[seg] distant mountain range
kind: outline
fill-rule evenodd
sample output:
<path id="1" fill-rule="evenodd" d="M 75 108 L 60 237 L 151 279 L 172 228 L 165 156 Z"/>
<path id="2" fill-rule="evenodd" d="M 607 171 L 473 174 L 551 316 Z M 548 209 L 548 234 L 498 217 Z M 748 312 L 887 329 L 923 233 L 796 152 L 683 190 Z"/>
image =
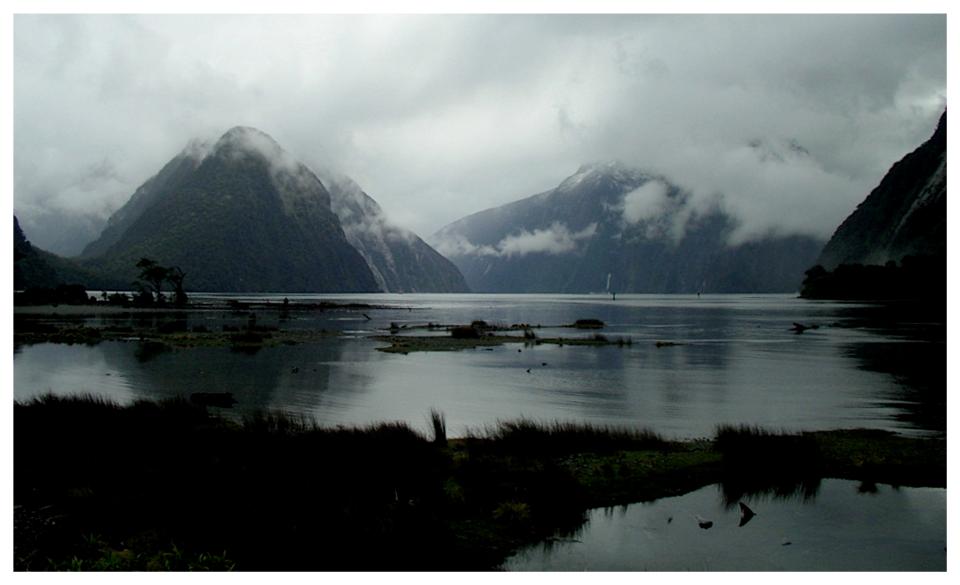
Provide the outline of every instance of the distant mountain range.
<path id="1" fill-rule="evenodd" d="M 33 246 L 26 237 L 16 217 L 14 217 L 14 271 L 13 278 L 15 291 L 31 287 L 54 288 L 61 284 L 87 282 L 97 277 L 76 263 L 45 251 Z"/>
<path id="2" fill-rule="evenodd" d="M 480 292 L 550 292 L 573 293 L 606 292 L 661 293 L 793 292 L 798 290 L 804 271 L 816 258 L 824 242 L 808 236 L 773 236 L 732 246 L 727 243 L 737 221 L 718 209 L 693 210 L 688 194 L 663 177 L 615 162 L 584 166 L 553 189 L 504 206 L 476 213 L 447 225 L 431 237 L 430 242 L 456 264 L 473 290 Z"/>
<path id="3" fill-rule="evenodd" d="M 154 176 L 137 189 L 128 202 L 111 217 L 99 238 L 86 246 L 75 266 L 93 275 L 85 283 L 92 287 L 128 288 L 137 275 L 136 262 L 144 256 L 166 266 L 178 266 L 188 274 L 186 284 L 190 290 L 237 292 L 428 292 L 459 292 L 467 290 L 463 278 L 454 266 L 410 232 L 388 224 L 377 204 L 351 181 L 340 178 L 329 191 L 316 174 L 285 151 L 269 136 L 253 128 L 234 127 L 213 144 L 193 141 Z"/>
<path id="4" fill-rule="evenodd" d="M 81 282 L 92 288 L 129 288 L 138 273 L 136 262 L 143 256 L 185 270 L 188 290 L 236 292 L 463 292 L 578 293 L 603 292 L 668 293 L 797 292 L 806 270 L 818 262 L 817 277 L 843 264 L 880 264 L 910 260 L 909 275 L 932 274 L 946 259 L 946 113 L 931 139 L 897 163 L 827 243 L 805 235 L 775 235 L 731 245 L 738 223 L 718 206 L 694 206 L 691 195 L 665 177 L 614 162 L 585 165 L 551 190 L 459 219 L 431 236 L 434 249 L 414 234 L 389 223 L 378 204 L 349 178 L 328 173 L 319 176 L 294 158 L 267 135 L 253 128 L 234 127 L 214 143 L 192 142 L 131 196 L 77 259 L 63 259 L 31 245 L 15 219 L 14 287 L 53 286 L 62 282 Z M 777 154 L 760 142 L 750 145 L 766 156 Z M 792 152 L 805 152 L 800 145 L 791 143 Z"/>

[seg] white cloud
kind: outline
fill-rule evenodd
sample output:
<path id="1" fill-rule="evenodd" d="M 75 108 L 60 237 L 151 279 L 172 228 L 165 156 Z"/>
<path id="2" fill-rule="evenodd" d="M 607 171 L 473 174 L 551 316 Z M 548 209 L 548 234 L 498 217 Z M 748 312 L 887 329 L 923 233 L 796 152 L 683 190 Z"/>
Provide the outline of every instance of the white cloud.
<path id="1" fill-rule="evenodd" d="M 576 249 L 579 241 L 592 237 L 596 233 L 597 224 L 593 222 L 578 232 L 572 232 L 563 224 L 555 221 L 547 230 L 536 229 L 532 232 L 523 231 L 518 234 L 506 236 L 497 244 L 496 248 L 500 256 L 521 256 L 533 253 L 560 254 L 570 252 Z"/>
<path id="2" fill-rule="evenodd" d="M 479 246 L 472 243 L 465 237 L 458 235 L 456 236 L 444 235 L 431 242 L 431 245 L 441 254 L 447 257 L 454 257 L 472 255 L 478 255 L 482 256 L 493 255 L 499 255 L 499 253 L 493 246 Z"/>
<path id="3" fill-rule="evenodd" d="M 671 201 L 668 195 L 668 186 L 661 181 L 653 180 L 645 183 L 640 187 L 624 195 L 622 215 L 625 222 L 629 224 L 634 224 L 661 216 L 667 211 Z"/>
<path id="4" fill-rule="evenodd" d="M 453 235 L 445 233 L 437 234 L 431 243 L 436 250 L 445 256 L 454 257 L 470 255 L 483 256 L 523 256 L 529 254 L 562 254 L 576 250 L 582 241 L 593 237 L 597 230 L 598 225 L 594 222 L 573 233 L 564 223 L 555 222 L 545 229 L 536 229 L 532 231 L 523 230 L 518 233 L 507 235 L 494 245 L 476 245 L 467 238 L 459 234 Z"/>
<path id="5" fill-rule="evenodd" d="M 554 187 L 582 163 L 615 158 L 663 176 L 688 190 L 695 210 L 723 192 L 725 205 L 743 216 L 742 238 L 769 229 L 829 234 L 881 178 L 890 165 L 930 136 L 946 100 L 946 18 L 942 15 L 518 15 L 378 16 L 16 15 L 14 19 L 14 189 L 16 210 L 115 209 L 192 138 L 215 136 L 236 125 L 259 127 L 310 168 L 336 168 L 374 195 L 391 220 L 424 236 L 459 217 Z M 811 161 L 767 166 L 741 150 L 757 138 L 773 142 L 795 140 L 809 149 Z M 77 189 L 88 169 L 106 159 L 116 173 L 102 188 Z M 41 243 L 45 234 L 26 234 Z"/>

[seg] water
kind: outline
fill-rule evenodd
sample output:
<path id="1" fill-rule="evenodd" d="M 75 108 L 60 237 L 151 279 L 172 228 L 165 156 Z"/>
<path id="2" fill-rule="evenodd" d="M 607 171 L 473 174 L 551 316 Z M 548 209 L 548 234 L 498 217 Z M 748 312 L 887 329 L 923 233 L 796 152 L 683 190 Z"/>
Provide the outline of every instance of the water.
<path id="1" fill-rule="evenodd" d="M 92 345 L 37 344 L 14 348 L 14 395 L 20 401 L 48 392 L 101 394 L 123 403 L 142 398 L 157 399 L 198 392 L 233 392 L 239 402 L 232 415 L 267 408 L 307 415 L 327 424 L 360 424 L 400 419 L 426 431 L 431 407 L 445 412 L 451 436 L 507 419 L 569 420 L 647 428 L 675 438 L 710 437 L 719 423 L 747 423 L 775 429 L 804 430 L 868 427 L 921 436 L 946 434 L 946 340 L 944 325 L 920 316 L 862 304 L 806 301 L 783 295 L 672 296 L 622 295 L 614 302 L 603 296 L 529 295 L 375 295 L 343 296 L 289 295 L 291 301 L 337 300 L 381 304 L 389 308 L 299 313 L 282 322 L 277 311 L 259 313 L 256 323 L 289 328 L 337 330 L 344 335 L 312 344 L 264 348 L 251 354 L 203 346 L 151 353 L 135 342 L 110 341 Z M 861 493 L 863 485 L 825 479 L 814 499 L 748 498 L 757 516 L 740 529 L 737 507 L 727 507 L 715 485 L 675 498 L 591 512 L 581 531 L 520 552 L 504 564 L 510 570 L 945 570 L 945 490 L 879 487 L 875 493 Z M 530 323 L 540 337 L 592 335 L 559 326 L 583 318 L 602 319 L 607 337 L 630 337 L 628 347 L 523 346 L 510 344 L 490 349 L 399 355 L 376 351 L 384 345 L 369 338 L 391 326 L 466 323 L 476 319 L 505 324 Z M 193 310 L 188 316 L 189 326 L 245 325 L 248 314 Z M 130 325 L 131 316 L 99 314 L 79 317 L 59 315 L 42 318 L 97 326 Z M 209 296 L 281 302 L 283 295 Z M 820 325 L 800 335 L 789 331 L 794 322 Z M 697 514 L 715 521 L 711 530 L 701 530 L 694 519 Z M 658 347 L 657 340 L 679 344 Z"/>
<path id="2" fill-rule="evenodd" d="M 719 423 L 744 423 L 794 430 L 870 427 L 917 435 L 945 434 L 946 343 L 943 326 L 918 320 L 886 322 L 878 308 L 848 303 L 810 302 L 783 295 L 661 296 L 620 294 L 615 302 L 602 295 L 288 295 L 292 302 L 322 299 L 382 304 L 390 308 L 351 312 L 295 313 L 281 323 L 276 312 L 258 314 L 258 323 L 289 328 L 323 328 L 345 332 L 345 336 L 307 345 L 264 348 L 250 355 L 225 348 L 183 348 L 151 355 L 133 342 L 106 341 L 94 346 L 43 344 L 17 347 L 14 358 L 14 395 L 20 401 L 47 392 L 63 394 L 90 392 L 125 402 L 140 398 L 161 398 L 196 392 L 233 392 L 239 401 L 235 414 L 263 407 L 304 414 L 328 424 L 360 424 L 400 419 L 426 430 L 428 410 L 436 407 L 445 413 L 451 435 L 520 416 L 543 420 L 571 420 L 649 428 L 676 438 L 710 436 Z M 554 327 L 582 318 L 597 318 L 606 321 L 605 336 L 631 338 L 630 347 L 519 346 L 511 344 L 488 349 L 396 355 L 375 351 L 382 344 L 368 338 L 391 324 L 466 323 L 478 318 L 494 323 L 540 323 L 539 337 L 590 335 L 586 332 Z M 245 324 L 247 314 L 200 312 L 189 314 L 190 325 L 203 324 L 216 331 L 225 323 Z M 130 316 L 96 315 L 82 318 L 90 325 L 122 324 Z M 821 325 L 799 336 L 789 330 L 793 322 Z M 243 299 L 280 301 L 284 295 L 248 295 Z M 656 341 L 680 342 L 680 346 L 656 347 Z"/>
<path id="3" fill-rule="evenodd" d="M 640 571 L 946 571 L 946 490 L 929 488 L 894 488 L 886 485 L 866 486 L 844 480 L 824 480 L 813 498 L 777 498 L 757 496 L 744 500 L 757 515 L 740 528 L 738 506 L 726 506 L 717 486 L 709 486 L 679 497 L 664 498 L 653 502 L 589 511 L 587 522 L 577 534 L 565 535 L 519 552 L 504 563 L 504 569 L 519 571 Z M 709 530 L 700 528 L 695 515 L 715 522 Z"/>

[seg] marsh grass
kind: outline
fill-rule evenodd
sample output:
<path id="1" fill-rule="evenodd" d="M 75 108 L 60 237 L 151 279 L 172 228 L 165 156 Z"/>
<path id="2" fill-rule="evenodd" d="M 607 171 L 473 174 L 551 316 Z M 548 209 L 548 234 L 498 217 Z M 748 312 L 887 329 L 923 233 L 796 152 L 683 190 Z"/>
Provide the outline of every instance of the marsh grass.
<path id="1" fill-rule="evenodd" d="M 259 413 L 237 422 L 213 415 L 204 407 L 181 398 L 122 406 L 98 396 L 46 396 L 14 405 L 14 567 L 18 570 L 167 570 L 217 568 L 253 570 L 490 570 L 515 548 L 582 525 L 586 508 L 680 494 L 721 480 L 728 502 L 748 493 L 808 493 L 817 486 L 825 457 L 831 477 L 883 481 L 924 478 L 945 486 L 945 443 L 859 432 L 787 434 L 750 427 L 720 427 L 714 441 L 671 442 L 650 431 L 565 422 L 541 423 L 526 419 L 504 422 L 462 438 L 448 438 L 445 417 L 438 409 L 429 413 L 432 438 L 400 421 L 358 426 L 323 427 L 312 419 L 281 412 Z"/>
<path id="2" fill-rule="evenodd" d="M 554 455 L 578 452 L 607 452 L 632 449 L 661 449 L 669 447 L 669 443 L 660 435 L 648 429 L 633 429 L 583 423 L 556 421 L 545 423 L 527 419 L 521 419 L 513 421 L 502 421 L 492 428 L 487 428 L 473 433 L 472 437 L 487 439 L 499 449 L 517 453 L 534 453 Z"/>
<path id="3" fill-rule="evenodd" d="M 56 510 L 56 524 L 47 524 L 38 538 L 16 536 L 19 543 L 38 543 L 15 560 L 18 570 L 41 570 L 83 555 L 81 534 L 99 534 L 114 550 L 149 533 L 153 545 L 132 552 L 148 559 L 170 545 L 197 553 L 213 551 L 237 562 L 245 570 L 377 568 L 405 569 L 427 566 L 421 547 L 449 548 L 439 515 L 431 511 L 442 502 L 441 453 L 419 432 L 402 423 L 384 423 L 360 427 L 321 427 L 311 420 L 282 413 L 265 413 L 237 423 L 220 418 L 182 398 L 159 402 L 138 401 L 126 407 L 95 396 L 43 397 L 14 406 L 14 503 L 26 510 Z"/>
<path id="4" fill-rule="evenodd" d="M 717 428 L 714 448 L 721 453 L 723 458 L 723 471 L 722 490 L 727 504 L 733 506 L 744 496 L 754 494 L 772 494 L 778 497 L 790 497 L 813 498 L 818 491 L 825 464 L 819 445 L 814 436 L 807 433 L 791 433 L 784 431 L 772 431 L 755 426 L 741 425 L 722 425 Z"/>
<path id="5" fill-rule="evenodd" d="M 447 445 L 447 429 L 445 415 L 440 411 L 436 409 L 430 409 L 430 420 L 433 432 L 433 443 L 438 445 L 445 446 Z"/>
<path id="6" fill-rule="evenodd" d="M 282 434 L 296 434 L 321 430 L 319 424 L 311 417 L 293 414 L 282 411 L 258 411 L 245 415 L 242 419 L 242 426 L 245 431 L 257 433 Z"/>

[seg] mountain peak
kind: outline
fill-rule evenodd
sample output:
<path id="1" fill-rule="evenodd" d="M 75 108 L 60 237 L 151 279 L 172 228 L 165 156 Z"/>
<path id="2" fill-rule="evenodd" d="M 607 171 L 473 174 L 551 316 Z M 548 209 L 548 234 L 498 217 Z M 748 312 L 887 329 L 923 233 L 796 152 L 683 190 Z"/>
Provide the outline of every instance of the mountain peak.
<path id="1" fill-rule="evenodd" d="M 568 191 L 582 184 L 592 184 L 598 181 L 605 181 L 617 184 L 623 187 L 634 187 L 654 177 L 646 172 L 617 160 L 609 160 L 582 164 L 578 169 L 576 173 L 564 180 L 557 189 L 561 191 Z"/>
<path id="2" fill-rule="evenodd" d="M 213 148 L 215 152 L 225 149 L 230 150 L 238 150 L 258 153 L 270 158 L 284 151 L 274 139 L 263 131 L 252 127 L 242 126 L 235 126 L 222 135 Z"/>
<path id="3" fill-rule="evenodd" d="M 254 127 L 237 125 L 225 132 L 221 139 L 236 139 L 242 137 L 247 137 L 254 136 L 263 137 L 272 140 L 270 136 L 264 132 Z"/>
<path id="4" fill-rule="evenodd" d="M 112 218 L 100 238 L 87 247 L 84 254 L 99 266 L 105 281 L 128 282 L 136 275 L 132 268 L 140 256 L 150 256 L 165 264 L 176 265 L 191 274 L 191 286 L 207 291 L 371 292 L 380 290 L 445 292 L 468 290 L 457 268 L 414 235 L 388 225 L 379 206 L 345 175 L 330 183 L 337 195 L 335 201 L 317 174 L 295 158 L 266 133 L 253 127 L 235 126 L 213 141 L 193 140 L 155 176 L 148 180 Z"/>
<path id="5" fill-rule="evenodd" d="M 637 170 L 618 160 L 609 160 L 605 161 L 598 161 L 582 164 L 578 169 L 575 175 L 581 174 L 594 173 L 609 175 L 627 173 Z"/>

